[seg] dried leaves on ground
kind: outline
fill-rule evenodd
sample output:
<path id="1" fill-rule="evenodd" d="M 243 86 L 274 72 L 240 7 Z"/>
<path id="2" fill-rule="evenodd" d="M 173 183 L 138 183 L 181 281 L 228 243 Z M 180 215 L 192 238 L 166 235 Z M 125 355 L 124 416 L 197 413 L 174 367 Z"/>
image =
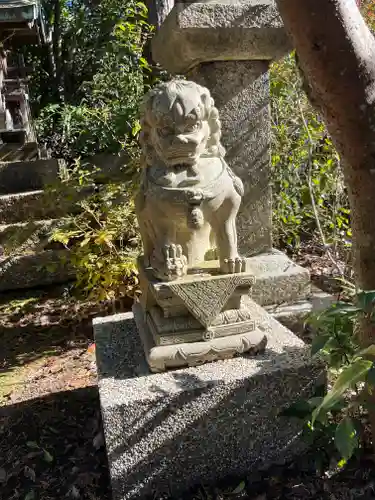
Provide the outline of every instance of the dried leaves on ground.
<path id="1" fill-rule="evenodd" d="M 0 410 L 0 498 L 6 500 L 51 500 L 64 499 L 111 500 L 110 485 L 96 380 L 96 369 L 91 322 L 94 315 L 102 315 L 126 308 L 131 304 L 98 305 L 77 301 L 66 295 L 64 289 L 60 287 L 49 290 L 22 292 L 0 297 L 0 361 L 2 406 Z M 183 496 L 183 500 L 220 500 L 245 498 L 251 500 L 332 500 L 375 499 L 375 474 L 373 462 L 365 459 L 352 463 L 344 470 L 331 476 L 316 473 L 314 455 L 310 454 L 287 466 L 276 467 L 256 477 L 238 478 L 212 488 L 201 486 Z M 317 275 L 325 262 L 313 259 Z"/>

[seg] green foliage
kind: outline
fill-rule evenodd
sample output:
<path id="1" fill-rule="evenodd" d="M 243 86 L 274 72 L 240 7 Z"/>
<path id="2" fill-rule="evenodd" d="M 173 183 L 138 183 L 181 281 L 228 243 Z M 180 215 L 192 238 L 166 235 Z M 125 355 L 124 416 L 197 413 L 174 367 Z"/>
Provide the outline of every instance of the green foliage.
<path id="1" fill-rule="evenodd" d="M 136 259 L 140 249 L 140 243 L 132 196 L 134 186 L 131 182 L 117 183 L 97 184 L 96 179 L 99 171 L 91 169 L 86 170 L 77 161 L 75 167 L 70 171 L 68 176 L 58 188 L 51 190 L 51 196 L 61 196 L 67 200 L 74 192 L 76 214 L 71 216 L 67 223 L 55 230 L 51 236 L 51 240 L 63 244 L 69 251 L 69 262 L 76 270 L 75 289 L 89 298 L 99 300 L 112 300 L 117 297 L 134 294 L 138 285 L 136 266 Z"/>
<path id="2" fill-rule="evenodd" d="M 359 439 L 357 429 L 354 421 L 349 417 L 344 417 L 338 425 L 335 432 L 335 444 L 338 450 L 345 461 L 349 460 L 358 446 L 359 446 Z"/>
<path id="3" fill-rule="evenodd" d="M 143 53 L 152 29 L 147 22 L 147 10 L 143 2 L 135 0 L 105 0 L 98 2 L 53 0 L 44 4 L 49 44 L 43 47 L 27 47 L 24 52 L 26 63 L 44 69 L 33 72 L 30 86 L 33 109 L 37 114 L 36 127 L 39 140 L 52 150 L 54 156 L 67 160 L 68 166 L 61 184 L 49 187 L 50 200 L 60 199 L 72 207 L 70 216 L 54 230 L 51 236 L 51 243 L 57 242 L 69 250 L 68 259 L 76 272 L 75 289 L 93 300 L 111 300 L 122 295 L 133 295 L 137 288 L 137 275 L 135 261 L 140 245 L 132 198 L 138 171 L 139 146 L 137 140 L 140 127 L 138 117 L 140 100 L 155 78 Z M 108 156 L 107 162 L 123 159 L 121 172 L 116 172 L 116 182 L 110 179 L 114 177 L 93 167 L 100 153 Z M 83 159 L 94 156 L 90 164 Z"/>
<path id="4" fill-rule="evenodd" d="M 51 0 L 43 2 L 47 33 L 47 43 L 42 46 L 27 46 L 22 49 L 26 66 L 34 67 L 29 86 L 38 140 L 52 150 L 53 156 L 67 160 L 67 166 L 60 184 L 49 187 L 46 202 L 71 207 L 71 213 L 55 227 L 50 237 L 49 247 L 55 248 L 61 245 L 69 250 L 68 259 L 76 272 L 75 289 L 93 300 L 109 300 L 125 295 L 133 295 L 138 287 L 135 261 L 140 249 L 140 244 L 134 210 L 133 195 L 138 173 L 140 148 L 137 140 L 140 127 L 138 119 L 140 100 L 156 78 L 144 56 L 145 47 L 152 30 L 147 21 L 147 10 L 143 2 L 135 0 L 103 0 L 99 2 Z M 21 249 L 18 240 L 25 242 L 25 234 L 21 234 L 10 250 L 15 254 Z M 27 237 L 38 242 L 37 229 L 31 225 Z M 104 164 L 106 168 L 99 170 L 92 165 Z M 47 240 L 51 228 L 46 228 Z"/>
<path id="5" fill-rule="evenodd" d="M 352 238 L 348 197 L 344 185 L 340 165 L 340 159 L 320 117 L 308 101 L 295 57 L 293 53 L 283 59 L 272 64 L 270 74 L 272 126 L 272 158 L 274 203 L 273 230 L 274 241 L 277 246 L 286 248 L 293 252 L 298 251 L 301 243 L 317 236 L 325 248 L 331 247 L 342 250 L 350 250 Z M 363 0 L 360 6 L 365 19 L 370 28 L 375 32 L 375 0 Z"/>
<path id="6" fill-rule="evenodd" d="M 286 413 L 305 420 L 305 433 L 312 439 L 325 434 L 326 444 L 334 444 L 340 455 L 341 459 L 339 465 L 344 465 L 361 445 L 361 421 L 359 417 L 363 409 L 367 409 L 367 394 L 373 391 L 375 380 L 375 344 L 363 349 L 359 347 L 356 325 L 363 319 L 367 321 L 373 321 L 375 300 L 375 291 L 359 291 L 353 295 L 351 302 L 337 302 L 321 313 L 313 316 L 309 319 L 309 323 L 316 331 L 311 350 L 312 354 L 321 356 L 329 367 L 331 379 L 335 380 L 325 396 L 307 401 L 299 401 L 288 409 Z"/>
<path id="7" fill-rule="evenodd" d="M 375 31 L 375 4 L 374 0 L 362 0 L 361 3 L 361 10 L 364 17 L 368 25 L 373 32 Z"/>
<path id="8" fill-rule="evenodd" d="M 63 157 L 71 161 L 80 156 L 89 156 L 101 152 L 118 153 L 124 150 L 136 150 L 138 146 L 136 140 L 139 127 L 137 122 L 139 103 L 145 91 L 146 75 L 152 72 L 143 54 L 144 47 L 152 30 L 147 23 L 147 9 L 143 3 L 135 0 L 105 0 L 96 4 L 88 4 L 83 0 L 79 0 L 69 3 L 59 2 L 60 14 L 58 18 L 51 9 L 51 4 L 45 4 L 52 38 L 57 37 L 59 41 L 54 49 L 48 71 L 30 84 L 33 106 L 39 111 L 36 126 L 39 139 L 51 148 L 55 156 Z M 37 57 L 28 51 L 25 59 L 32 57 Z M 51 95 L 48 89 L 56 89 Z"/>
<path id="9" fill-rule="evenodd" d="M 319 223 L 324 234 L 325 244 L 334 244 L 340 241 L 350 245 L 351 236 L 348 201 L 343 184 L 338 156 L 326 131 L 324 124 L 310 104 L 302 87 L 302 83 L 293 53 L 284 59 L 272 65 L 270 78 L 271 86 L 272 134 L 272 156 L 274 203 L 274 237 L 276 245 L 294 250 L 298 249 L 301 241 L 311 238 L 316 233 Z"/>

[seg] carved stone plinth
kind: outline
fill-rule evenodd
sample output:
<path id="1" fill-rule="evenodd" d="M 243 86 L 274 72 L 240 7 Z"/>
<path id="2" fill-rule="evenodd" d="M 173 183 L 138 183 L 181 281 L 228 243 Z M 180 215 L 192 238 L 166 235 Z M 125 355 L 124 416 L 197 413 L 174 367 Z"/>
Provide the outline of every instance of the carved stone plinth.
<path id="1" fill-rule="evenodd" d="M 218 261 L 205 262 L 201 268 L 173 282 L 163 282 L 156 280 L 150 268 L 145 268 L 141 258 L 138 263 L 142 293 L 140 304 L 135 305 L 133 310 L 138 330 L 141 336 L 147 358 L 151 371 L 158 372 L 171 368 L 186 366 L 194 366 L 209 361 L 228 358 L 247 352 L 254 354 L 264 350 L 267 342 L 262 326 L 257 324 L 251 307 L 252 301 L 248 301 L 244 304 L 243 297 L 248 297 L 255 280 L 252 274 L 243 273 L 223 275 L 219 274 L 220 266 Z"/>

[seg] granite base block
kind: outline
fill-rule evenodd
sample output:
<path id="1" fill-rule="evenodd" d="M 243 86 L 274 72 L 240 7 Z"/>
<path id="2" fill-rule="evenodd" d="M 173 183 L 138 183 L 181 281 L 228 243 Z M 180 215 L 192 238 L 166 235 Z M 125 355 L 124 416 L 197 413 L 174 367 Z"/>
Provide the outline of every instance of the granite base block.
<path id="1" fill-rule="evenodd" d="M 273 305 L 289 304 L 299 300 L 306 299 L 310 296 L 311 288 L 310 274 L 308 270 L 295 263 L 281 251 L 274 249 L 272 251 L 254 256 L 246 259 L 246 268 L 248 272 L 253 274 L 255 281 L 251 291 L 251 296 L 254 301 L 263 307 Z"/>
<path id="2" fill-rule="evenodd" d="M 258 312 L 269 338 L 265 353 L 254 357 L 243 355 L 236 358 L 158 374 L 150 374 L 132 312 L 94 320 L 100 396 L 114 500 L 158 498 L 165 494 L 176 496 L 197 484 L 210 484 L 229 476 L 243 477 L 252 472 L 290 458 L 305 447 L 299 436 L 301 422 L 280 416 L 280 410 L 299 398 L 311 396 L 317 383 L 324 381 L 325 373 L 321 363 L 312 360 L 304 343 L 259 307 Z"/>

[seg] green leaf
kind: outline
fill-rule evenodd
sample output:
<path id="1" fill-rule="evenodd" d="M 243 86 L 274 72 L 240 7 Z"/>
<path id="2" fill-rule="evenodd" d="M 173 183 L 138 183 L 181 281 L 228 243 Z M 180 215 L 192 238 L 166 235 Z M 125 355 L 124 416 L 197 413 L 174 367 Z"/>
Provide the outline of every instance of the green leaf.
<path id="1" fill-rule="evenodd" d="M 34 441 L 30 441 L 26 442 L 26 444 L 29 448 L 34 449 L 39 449 L 39 445 Z"/>
<path id="2" fill-rule="evenodd" d="M 280 412 L 280 416 L 294 417 L 304 419 L 309 416 L 310 416 L 312 411 L 322 402 L 323 398 L 318 396 L 306 400 L 302 399 L 297 401 L 286 408 Z"/>
<path id="3" fill-rule="evenodd" d="M 361 308 L 349 303 L 341 301 L 338 302 L 334 304 L 323 313 L 322 316 L 331 316 L 344 315 L 348 314 L 350 315 L 354 315 L 360 312 L 361 312 Z"/>
<path id="4" fill-rule="evenodd" d="M 330 340 L 331 336 L 330 334 L 324 334 L 320 335 L 316 335 L 313 339 L 311 349 L 311 354 L 312 356 L 316 354 L 323 349 L 329 340 Z"/>
<path id="5" fill-rule="evenodd" d="M 306 186 L 304 186 L 301 191 L 301 200 L 304 206 L 312 204 L 311 203 L 311 197 L 309 188 Z"/>
<path id="6" fill-rule="evenodd" d="M 280 412 L 281 417 L 282 416 L 289 417 L 294 417 L 298 418 L 303 419 L 310 415 L 311 413 L 311 408 L 307 401 L 305 400 L 300 400 L 289 406 Z"/>
<path id="7" fill-rule="evenodd" d="M 335 445 L 338 450 L 343 458 L 347 461 L 351 458 L 356 448 L 358 448 L 359 444 L 358 434 L 353 421 L 350 417 L 345 417 L 338 425 L 336 429 L 335 438 Z"/>
<path id="8" fill-rule="evenodd" d="M 340 469 L 344 467 L 346 465 L 347 461 L 345 459 L 341 459 L 337 464 L 337 467 Z"/>
<path id="9" fill-rule="evenodd" d="M 52 455 L 45 449 L 43 449 L 43 457 L 46 462 L 51 463 L 52 463 L 54 459 Z"/>
<path id="10" fill-rule="evenodd" d="M 32 490 L 28 492 L 24 498 L 24 500 L 34 500 L 35 498 L 35 494 L 33 490 Z"/>
<path id="11" fill-rule="evenodd" d="M 320 405 L 314 411 L 312 417 L 312 425 L 318 417 L 320 413 L 325 413 L 331 409 L 341 398 L 347 390 L 358 382 L 364 380 L 368 372 L 372 366 L 372 361 L 361 359 L 356 359 L 342 371 L 331 390 L 327 394 Z"/>
<path id="12" fill-rule="evenodd" d="M 246 485 L 244 481 L 241 481 L 237 487 L 232 491 L 232 494 L 235 495 L 239 494 L 245 489 Z"/>
<path id="13" fill-rule="evenodd" d="M 375 356 L 375 344 L 373 344 L 368 347 L 359 351 L 359 352 L 355 354 L 357 358 L 358 357 L 371 356 Z"/>
<path id="14" fill-rule="evenodd" d="M 83 247 L 90 243 L 91 239 L 91 235 L 87 236 L 81 241 L 80 246 L 81 247 Z"/>
<path id="15" fill-rule="evenodd" d="M 366 379 L 366 382 L 372 386 L 375 387 L 375 366 L 373 365 L 369 371 L 368 371 Z"/>

